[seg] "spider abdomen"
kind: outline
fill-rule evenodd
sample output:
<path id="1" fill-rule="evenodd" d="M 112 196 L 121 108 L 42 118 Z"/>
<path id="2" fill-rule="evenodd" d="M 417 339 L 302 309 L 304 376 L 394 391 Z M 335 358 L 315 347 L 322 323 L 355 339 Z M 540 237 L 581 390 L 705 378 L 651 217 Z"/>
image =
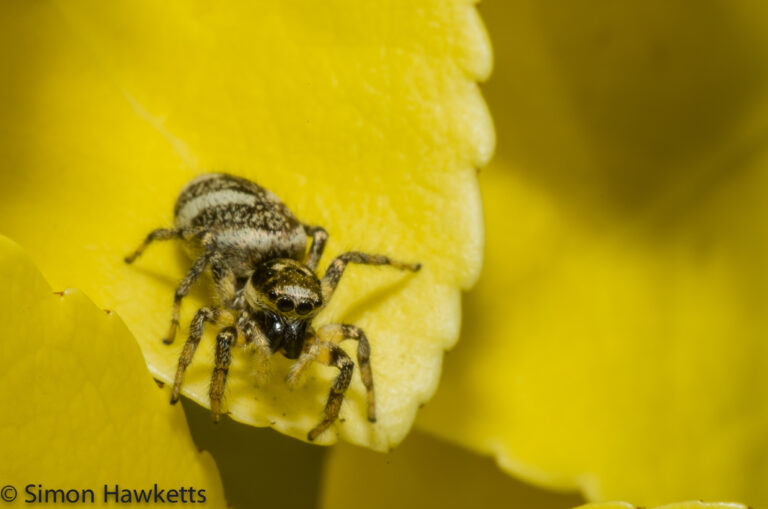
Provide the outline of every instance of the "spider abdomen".
<path id="1" fill-rule="evenodd" d="M 176 229 L 187 231 L 204 231 L 210 233 L 217 248 L 237 277 L 246 277 L 256 264 L 264 260 L 274 258 L 288 258 L 301 260 L 305 253 L 307 240 L 304 228 L 289 209 L 271 192 L 248 180 L 225 174 L 205 174 L 191 181 L 182 190 L 174 207 Z M 186 247 L 193 258 L 197 257 L 201 250 L 199 235 L 187 238 Z"/>

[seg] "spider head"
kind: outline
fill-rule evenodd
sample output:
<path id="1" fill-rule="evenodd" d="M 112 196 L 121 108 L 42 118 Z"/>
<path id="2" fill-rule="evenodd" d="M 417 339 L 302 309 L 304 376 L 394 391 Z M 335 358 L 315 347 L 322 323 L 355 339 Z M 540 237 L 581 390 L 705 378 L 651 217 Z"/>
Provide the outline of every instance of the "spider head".
<path id="1" fill-rule="evenodd" d="M 316 315 L 323 306 L 321 286 L 319 279 L 311 270 L 296 260 L 290 259 L 270 259 L 258 264 L 246 285 L 245 294 L 246 299 L 252 308 L 270 311 L 291 321 L 304 321 L 309 320 Z"/>

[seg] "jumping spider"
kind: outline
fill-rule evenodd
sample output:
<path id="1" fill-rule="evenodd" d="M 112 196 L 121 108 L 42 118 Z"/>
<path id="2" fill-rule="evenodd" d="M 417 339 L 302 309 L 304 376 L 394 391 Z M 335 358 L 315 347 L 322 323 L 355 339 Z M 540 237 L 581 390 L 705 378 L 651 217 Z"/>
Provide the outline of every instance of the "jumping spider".
<path id="1" fill-rule="evenodd" d="M 354 364 L 339 344 L 344 339 L 358 340 L 357 358 L 362 380 L 367 390 L 367 417 L 372 423 L 376 419 L 373 379 L 369 360 L 370 348 L 364 332 L 354 325 L 332 324 L 313 329 L 312 321 L 330 299 L 348 263 L 391 266 L 403 270 L 418 271 L 421 265 L 398 262 L 382 255 L 348 252 L 335 257 L 320 280 L 315 273 L 328 236 L 324 228 L 301 223 L 273 193 L 248 180 L 225 174 L 206 174 L 192 180 L 182 189 L 175 205 L 175 227 L 155 229 L 125 261 L 130 264 L 155 240 L 181 239 L 194 262 L 175 292 L 170 330 L 164 341 L 167 345 L 173 342 L 179 323 L 180 304 L 192 285 L 209 265 L 216 291 L 216 306 L 199 308 L 190 325 L 189 336 L 180 355 L 170 403 L 178 402 L 183 377 L 201 339 L 205 321 L 223 326 L 216 338 L 215 364 L 210 385 L 210 405 L 214 421 L 218 420 L 233 346 L 240 337 L 253 350 L 257 383 L 264 383 L 269 375 L 269 357 L 278 351 L 289 359 L 296 359 L 286 381 L 293 386 L 314 360 L 341 370 L 332 385 L 322 421 L 307 434 L 311 442 L 337 419 L 344 394 L 350 383 Z M 313 239 L 307 251 L 307 236 Z"/>

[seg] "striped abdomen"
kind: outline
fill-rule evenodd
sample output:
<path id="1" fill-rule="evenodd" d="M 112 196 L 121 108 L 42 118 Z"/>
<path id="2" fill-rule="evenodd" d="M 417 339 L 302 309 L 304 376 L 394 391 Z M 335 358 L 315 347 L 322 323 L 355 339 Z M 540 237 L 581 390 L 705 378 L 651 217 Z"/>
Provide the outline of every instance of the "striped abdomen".
<path id="1" fill-rule="evenodd" d="M 247 276 L 260 261 L 273 258 L 289 258 L 301 260 L 305 253 L 307 239 L 303 226 L 286 206 L 272 193 L 245 179 L 225 174 L 206 174 L 191 181 L 182 189 L 175 206 L 175 224 L 178 229 L 207 231 L 212 233 L 218 248 L 238 278 Z M 193 257 L 200 253 L 199 239 L 195 238 L 188 246 Z"/>

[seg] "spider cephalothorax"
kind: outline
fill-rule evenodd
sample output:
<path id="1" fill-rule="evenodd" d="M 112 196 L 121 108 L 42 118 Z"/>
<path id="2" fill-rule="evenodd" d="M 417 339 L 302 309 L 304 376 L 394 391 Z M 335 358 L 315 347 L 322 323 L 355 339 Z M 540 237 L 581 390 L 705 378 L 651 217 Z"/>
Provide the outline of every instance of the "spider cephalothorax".
<path id="1" fill-rule="evenodd" d="M 253 308 L 261 307 L 278 311 L 287 317 L 291 316 L 301 320 L 313 317 L 322 307 L 322 295 L 321 282 L 311 270 L 295 260 L 278 258 L 265 261 L 257 265 L 245 288 L 245 298 Z"/>
<path id="2" fill-rule="evenodd" d="M 302 351 L 307 331 L 312 319 L 322 307 L 322 297 L 321 282 L 313 272 L 297 261 L 290 259 L 271 259 L 260 263 L 256 268 L 244 287 L 244 298 L 259 323 L 269 343 L 271 352 L 279 351 L 289 359 L 297 359 Z"/>
<path id="3" fill-rule="evenodd" d="M 171 396 L 172 404 L 178 400 L 184 374 L 202 337 L 204 324 L 208 322 L 224 326 L 217 335 L 215 361 L 210 390 L 211 409 L 214 420 L 218 420 L 233 346 L 241 337 L 255 354 L 253 361 L 257 380 L 264 383 L 269 373 L 269 357 L 276 352 L 296 361 L 292 367 L 287 382 L 294 385 L 304 370 L 316 359 L 341 370 L 331 387 L 323 421 L 309 432 L 308 439 L 313 440 L 336 420 L 345 391 L 349 385 L 354 364 L 345 351 L 337 345 L 344 339 L 358 340 L 357 358 L 368 401 L 368 419 L 375 422 L 375 402 L 368 340 L 362 330 L 352 325 L 330 324 L 314 329 L 311 322 L 330 299 L 348 263 L 391 266 L 403 270 L 418 271 L 421 265 L 402 263 L 381 255 L 348 252 L 335 257 L 321 279 L 315 274 L 328 235 L 323 228 L 300 223 L 291 212 L 274 194 L 245 179 L 225 174 L 207 174 L 194 179 L 182 189 L 175 206 L 175 228 L 153 230 L 136 251 L 125 259 L 131 264 L 153 240 L 182 239 L 188 252 L 195 258 L 194 264 L 176 289 L 171 324 L 165 343 L 172 343 L 178 327 L 181 302 L 199 276 L 209 267 L 217 292 L 217 305 L 199 309 L 191 322 L 189 335 L 180 356 Z M 307 251 L 307 236 L 313 239 Z"/>

